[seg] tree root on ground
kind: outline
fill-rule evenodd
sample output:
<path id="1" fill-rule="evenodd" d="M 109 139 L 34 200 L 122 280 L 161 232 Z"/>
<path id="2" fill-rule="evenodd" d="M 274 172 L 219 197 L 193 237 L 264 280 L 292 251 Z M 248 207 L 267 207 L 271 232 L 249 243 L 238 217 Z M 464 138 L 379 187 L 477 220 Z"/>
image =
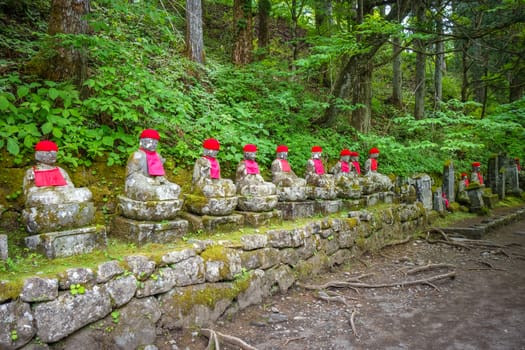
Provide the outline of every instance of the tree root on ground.
<path id="1" fill-rule="evenodd" d="M 207 337 L 209 340 L 208 346 L 207 346 L 206 350 L 220 350 L 220 341 L 236 346 L 244 350 L 256 350 L 258 349 L 248 344 L 241 339 L 230 335 L 223 334 L 219 332 L 209 329 L 204 328 L 200 330 L 200 333 Z"/>

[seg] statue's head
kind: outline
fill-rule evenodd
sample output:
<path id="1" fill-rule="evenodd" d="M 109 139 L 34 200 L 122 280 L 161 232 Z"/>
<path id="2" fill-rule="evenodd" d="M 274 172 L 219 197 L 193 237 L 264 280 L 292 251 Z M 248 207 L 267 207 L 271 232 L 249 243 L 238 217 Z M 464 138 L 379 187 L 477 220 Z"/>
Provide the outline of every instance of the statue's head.
<path id="1" fill-rule="evenodd" d="M 472 171 L 474 172 L 478 172 L 480 171 L 481 163 L 479 162 L 474 162 L 470 165 L 472 166 Z"/>
<path id="2" fill-rule="evenodd" d="M 276 157 L 279 159 L 287 159 L 288 153 L 288 147 L 285 145 L 278 145 L 276 149 Z"/>
<path id="3" fill-rule="evenodd" d="M 352 151 L 351 153 L 350 151 L 350 156 L 352 161 L 358 161 L 359 159 L 359 153 L 354 151 Z"/>
<path id="4" fill-rule="evenodd" d="M 343 149 L 340 153 L 340 160 L 345 162 L 349 162 L 350 160 L 351 155 L 351 151 L 347 149 Z"/>
<path id="5" fill-rule="evenodd" d="M 158 145 L 159 139 L 160 141 L 160 136 L 158 132 L 156 130 L 150 129 L 146 129 L 141 133 L 140 138 L 140 147 L 148 151 L 155 151 Z"/>
<path id="6" fill-rule="evenodd" d="M 39 142 L 35 145 L 35 159 L 41 163 L 50 165 L 55 163 L 57 158 L 58 146 L 52 141 L 48 140 L 44 140 Z"/>
<path id="7" fill-rule="evenodd" d="M 369 150 L 369 157 L 372 158 L 376 158 L 378 157 L 380 152 L 379 151 L 378 149 L 374 147 Z"/>
<path id="8" fill-rule="evenodd" d="M 244 159 L 249 160 L 255 160 L 256 156 L 257 149 L 256 145 L 252 144 L 246 144 L 243 149 L 244 155 Z"/>
<path id="9" fill-rule="evenodd" d="M 218 153 L 220 149 L 220 145 L 219 141 L 213 138 L 209 138 L 211 139 L 206 139 L 203 143 L 203 154 L 204 156 L 208 156 L 214 158 L 216 158 Z"/>
<path id="10" fill-rule="evenodd" d="M 320 159 L 322 155 L 322 148 L 323 147 L 315 145 L 317 146 L 313 146 L 311 150 L 312 154 L 312 158 L 315 159 Z"/>
<path id="11" fill-rule="evenodd" d="M 467 179 L 468 179 L 468 174 L 464 172 L 462 173 L 461 174 L 461 178 L 462 180 Z"/>

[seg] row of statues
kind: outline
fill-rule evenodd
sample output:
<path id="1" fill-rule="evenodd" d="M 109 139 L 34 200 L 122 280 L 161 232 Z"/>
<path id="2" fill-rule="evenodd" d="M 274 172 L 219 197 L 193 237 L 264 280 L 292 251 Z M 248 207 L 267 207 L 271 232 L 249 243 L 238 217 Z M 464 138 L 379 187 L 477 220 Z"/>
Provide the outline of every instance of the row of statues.
<path id="1" fill-rule="evenodd" d="M 328 173 L 322 161 L 322 147 L 313 146 L 311 156 L 306 165 L 305 178 L 298 177 L 292 169 L 288 160 L 288 147 L 280 144 L 276 150 L 276 158 L 271 164 L 272 181 L 268 182 L 262 176 L 256 159 L 257 145 L 246 144 L 243 149 L 244 155 L 236 170 L 235 182 L 221 177 L 221 170 L 217 157 L 221 144 L 215 139 L 206 139 L 203 144 L 203 155 L 196 160 L 193 173 L 191 193 L 186 196 L 186 207 L 191 212 L 202 215 L 228 215 L 234 210 L 261 212 L 273 210 L 278 201 L 304 201 L 310 199 L 358 198 L 362 194 L 383 190 L 391 190 L 393 186 L 390 178 L 377 172 L 379 151 L 375 148 L 370 150 L 370 157 L 364 165 L 366 176 L 362 176 L 357 153 L 344 148 L 337 163 Z M 36 165 L 26 172 L 23 185 L 26 202 L 24 218 L 28 232 L 35 233 L 85 226 L 93 220 L 95 211 L 90 190 L 86 188 L 75 188 L 67 172 L 56 165 L 58 147 L 53 141 L 44 140 L 35 145 Z M 130 155 L 127 165 L 124 194 L 119 197 L 119 205 L 123 216 L 137 220 L 151 220 L 156 221 L 173 219 L 182 207 L 184 201 L 180 199 L 181 187 L 165 178 L 164 160 L 157 151 L 160 135 L 156 130 L 146 129 L 139 136 L 139 149 Z"/>

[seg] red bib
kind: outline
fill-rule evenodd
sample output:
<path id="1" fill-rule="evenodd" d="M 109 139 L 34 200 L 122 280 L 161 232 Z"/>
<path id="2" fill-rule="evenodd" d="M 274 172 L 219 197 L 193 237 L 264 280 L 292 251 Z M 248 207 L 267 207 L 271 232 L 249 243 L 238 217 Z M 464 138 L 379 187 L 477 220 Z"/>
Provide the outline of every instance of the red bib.
<path id="1" fill-rule="evenodd" d="M 291 170 L 291 168 L 287 160 L 285 159 L 279 159 L 281 166 L 283 172 L 290 172 Z"/>
<path id="2" fill-rule="evenodd" d="M 220 167 L 218 161 L 214 158 L 209 156 L 205 156 L 205 157 L 210 163 L 210 177 L 213 179 L 219 179 L 220 177 Z"/>
<path id="3" fill-rule="evenodd" d="M 371 160 L 371 170 L 373 171 L 377 171 L 378 165 L 377 159 L 373 158 L 369 159 Z"/>
<path id="4" fill-rule="evenodd" d="M 259 174 L 259 168 L 257 162 L 253 160 L 244 160 L 247 174 Z"/>
<path id="5" fill-rule="evenodd" d="M 55 168 L 47 170 L 38 170 L 35 168 L 33 168 L 35 179 L 35 184 L 37 187 L 56 186 L 63 186 L 67 185 L 67 183 L 59 169 L 60 168 Z"/>
<path id="6" fill-rule="evenodd" d="M 321 160 L 317 159 L 313 159 L 315 170 L 316 174 L 321 175 L 323 175 L 325 173 L 323 164 Z"/>
<path id="7" fill-rule="evenodd" d="M 340 161 L 341 165 L 341 171 L 344 173 L 348 173 L 350 168 L 349 165 L 349 163 L 342 161 Z"/>
<path id="8" fill-rule="evenodd" d="M 358 175 L 361 175 L 360 165 L 358 161 L 353 161 L 352 163 L 354 167 L 355 168 Z"/>
<path id="9" fill-rule="evenodd" d="M 146 155 L 148 171 L 149 176 L 163 176 L 166 174 L 165 173 L 161 159 L 157 152 L 153 151 L 149 151 L 142 148 L 141 149 Z"/>

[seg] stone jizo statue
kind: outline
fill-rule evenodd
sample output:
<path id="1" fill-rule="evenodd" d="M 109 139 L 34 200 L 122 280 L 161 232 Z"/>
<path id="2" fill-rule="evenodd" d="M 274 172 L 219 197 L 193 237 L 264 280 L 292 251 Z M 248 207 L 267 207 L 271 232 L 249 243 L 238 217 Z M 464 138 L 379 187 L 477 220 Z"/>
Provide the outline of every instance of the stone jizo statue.
<path id="1" fill-rule="evenodd" d="M 240 196 L 238 205 L 240 210 L 249 211 L 268 211 L 274 208 L 277 203 L 276 186 L 270 182 L 266 182 L 260 173 L 259 165 L 256 161 L 257 146 L 253 144 L 248 144 L 243 147 L 244 159 L 238 164 L 236 172 L 236 182 L 237 192 Z M 266 197 L 269 203 L 264 203 Z"/>
<path id="2" fill-rule="evenodd" d="M 127 165 L 127 171 L 125 185 L 125 196 L 119 196 L 119 204 L 123 216 L 130 219 L 144 221 L 155 221 L 170 220 L 175 218 L 182 205 L 182 201 L 178 199 L 181 191 L 180 186 L 169 181 L 165 176 L 165 171 L 163 166 L 164 160 L 156 151 L 160 138 L 158 131 L 151 129 L 146 129 L 141 134 L 139 138 L 139 149 L 130 156 Z"/>
<path id="3" fill-rule="evenodd" d="M 354 173 L 358 176 L 362 175 L 361 174 L 361 169 L 359 161 L 359 153 L 354 151 L 351 151 L 350 154 L 350 159 L 352 163 L 352 166 L 351 171 Z"/>
<path id="4" fill-rule="evenodd" d="M 343 198 L 359 198 L 361 194 L 361 190 L 357 176 L 356 172 L 352 172 L 353 165 L 350 160 L 351 156 L 351 151 L 347 149 L 343 149 L 340 153 L 340 158 L 338 162 L 334 165 L 330 171 L 334 176 L 335 185 L 337 189 L 338 197 Z"/>
<path id="5" fill-rule="evenodd" d="M 479 185 L 484 185 L 484 181 L 483 176 L 480 170 L 481 166 L 480 162 L 474 162 L 470 165 L 472 165 L 472 170 L 470 178 L 470 182 L 475 182 L 481 184 Z"/>
<path id="6" fill-rule="evenodd" d="M 181 191 L 180 186 L 167 180 L 163 166 L 164 160 L 156 151 L 160 138 L 159 134 L 156 130 L 150 129 L 146 129 L 141 133 L 139 142 L 141 147 L 130 156 L 127 165 L 127 172 L 125 186 L 125 193 L 128 198 L 139 201 L 147 201 L 170 200 L 178 199 Z"/>
<path id="7" fill-rule="evenodd" d="M 462 174 L 461 172 L 461 177 L 459 182 L 458 184 L 458 188 L 457 201 L 460 203 L 464 204 L 468 204 L 470 200 L 466 191 L 470 183 L 469 178 L 467 173 L 463 172 Z"/>
<path id="8" fill-rule="evenodd" d="M 271 163 L 272 181 L 277 187 L 277 191 L 280 201 L 300 201 L 305 200 L 307 195 L 306 190 L 306 180 L 297 176 L 291 167 L 287 159 L 288 157 L 288 147 L 285 145 L 279 145 L 276 149 L 276 159 Z"/>
<path id="9" fill-rule="evenodd" d="M 365 174 L 373 183 L 370 189 L 374 188 L 373 192 L 380 191 L 389 191 L 393 189 L 393 184 L 389 177 L 378 172 L 379 165 L 378 162 L 379 150 L 375 147 L 369 150 L 369 157 L 365 163 Z"/>
<path id="10" fill-rule="evenodd" d="M 94 216 L 95 210 L 93 203 L 91 202 L 92 194 L 88 188 L 76 188 L 67 172 L 56 164 L 58 149 L 57 144 L 52 141 L 45 140 L 37 143 L 35 147 L 35 153 L 36 165 L 26 171 L 23 181 L 23 187 L 25 198 L 25 207 L 23 215 L 27 231 L 31 233 L 39 233 L 86 226 L 90 224 Z"/>
<path id="11" fill-rule="evenodd" d="M 334 179 L 333 175 L 326 173 L 321 157 L 322 157 L 322 147 L 316 145 L 311 148 L 311 158 L 307 161 L 305 174 L 305 178 L 307 182 L 307 185 L 311 187 L 309 195 L 310 199 L 335 199 L 337 196 Z"/>
<path id="12" fill-rule="evenodd" d="M 192 194 L 186 197 L 186 206 L 193 212 L 202 215 L 210 215 L 221 216 L 228 215 L 237 207 L 238 199 L 236 193 L 236 187 L 232 180 L 222 178 L 220 166 L 217 157 L 220 147 L 219 141 L 213 138 L 203 141 L 203 153 L 201 157 L 197 159 L 194 168 L 192 180 Z"/>

